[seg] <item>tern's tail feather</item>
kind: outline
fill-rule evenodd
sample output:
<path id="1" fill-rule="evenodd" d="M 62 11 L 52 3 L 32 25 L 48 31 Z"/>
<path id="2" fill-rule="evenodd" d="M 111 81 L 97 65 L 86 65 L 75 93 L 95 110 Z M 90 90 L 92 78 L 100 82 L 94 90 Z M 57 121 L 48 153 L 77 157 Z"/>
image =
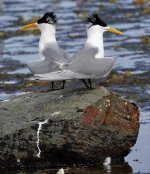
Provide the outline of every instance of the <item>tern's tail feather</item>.
<path id="1" fill-rule="evenodd" d="M 35 74 L 36 81 L 37 80 L 44 80 L 55 81 L 64 80 L 79 79 L 89 78 L 89 76 L 82 74 L 77 73 L 67 70 L 63 70 L 61 71 L 57 71 L 49 73 L 41 74 Z"/>

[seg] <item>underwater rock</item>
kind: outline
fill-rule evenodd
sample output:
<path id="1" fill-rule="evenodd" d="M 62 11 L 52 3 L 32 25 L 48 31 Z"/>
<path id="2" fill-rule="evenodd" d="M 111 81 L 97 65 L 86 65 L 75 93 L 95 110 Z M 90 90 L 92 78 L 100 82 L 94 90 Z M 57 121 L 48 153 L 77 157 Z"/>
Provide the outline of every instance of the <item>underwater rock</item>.
<path id="1" fill-rule="evenodd" d="M 130 149 L 135 143 L 137 138 L 139 127 L 139 112 L 136 105 L 124 99 L 116 93 L 109 91 L 105 87 L 101 87 L 91 90 L 84 89 L 68 90 L 69 89 L 44 93 L 40 92 L 30 93 L 16 97 L 11 98 L 0 102 L 0 141 L 0 168 L 9 167 L 20 167 L 54 166 L 86 165 L 91 166 L 101 165 L 107 157 L 111 157 L 113 163 L 117 163 L 123 161 L 124 157 L 129 153 Z"/>

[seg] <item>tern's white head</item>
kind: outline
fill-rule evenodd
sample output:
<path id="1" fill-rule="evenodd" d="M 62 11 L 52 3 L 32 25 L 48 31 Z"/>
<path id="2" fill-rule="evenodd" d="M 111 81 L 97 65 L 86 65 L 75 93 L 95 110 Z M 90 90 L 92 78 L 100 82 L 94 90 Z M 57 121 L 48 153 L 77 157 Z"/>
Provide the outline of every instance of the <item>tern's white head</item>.
<path id="1" fill-rule="evenodd" d="M 43 54 L 42 53 L 43 50 L 51 44 L 55 44 L 57 45 L 56 37 L 55 35 L 56 31 L 56 27 L 57 19 L 55 14 L 53 13 L 55 12 L 47 12 L 47 14 L 46 12 L 42 18 L 40 18 L 37 22 L 30 24 L 26 25 L 21 29 L 35 28 L 39 29 L 41 31 L 41 35 L 39 43 L 39 51 L 40 57 L 41 59 L 45 59 Z"/>
<path id="2" fill-rule="evenodd" d="M 43 45 L 48 43 L 51 42 L 56 42 L 55 34 L 56 32 L 56 27 L 57 19 L 55 14 L 53 13 L 55 12 L 47 12 L 47 14 L 46 12 L 42 18 L 40 18 L 37 22 L 30 24 L 26 25 L 21 29 L 35 28 L 39 29 L 41 32 L 41 36 L 40 43 L 41 41 Z"/>
<path id="3" fill-rule="evenodd" d="M 43 17 L 38 20 L 37 22 L 30 24 L 26 25 L 23 27 L 21 28 L 24 29 L 33 28 L 37 28 L 42 32 L 46 32 L 44 31 L 49 29 L 51 30 L 55 30 L 55 28 L 57 21 L 56 14 L 55 16 L 54 12 L 48 12 L 46 13 L 45 13 Z"/>
<path id="4" fill-rule="evenodd" d="M 104 52 L 103 37 L 103 33 L 107 31 L 110 32 L 112 32 L 118 34 L 122 34 L 122 32 L 120 32 L 120 31 L 110 27 L 103 21 L 100 18 L 97 14 L 94 14 L 90 16 L 87 19 L 88 26 L 87 27 L 87 43 L 85 44 L 88 44 L 92 46 L 93 47 L 99 48 L 97 49 L 99 50 L 96 56 L 94 57 L 97 58 L 104 58 Z"/>
<path id="5" fill-rule="evenodd" d="M 37 27 L 38 28 L 40 29 L 41 33 L 46 32 L 48 31 L 46 30 L 53 32 L 55 34 L 56 29 L 55 28 L 57 21 L 56 15 L 52 12 L 48 12 L 46 13 L 45 13 L 43 17 L 38 20 L 35 24 Z"/>

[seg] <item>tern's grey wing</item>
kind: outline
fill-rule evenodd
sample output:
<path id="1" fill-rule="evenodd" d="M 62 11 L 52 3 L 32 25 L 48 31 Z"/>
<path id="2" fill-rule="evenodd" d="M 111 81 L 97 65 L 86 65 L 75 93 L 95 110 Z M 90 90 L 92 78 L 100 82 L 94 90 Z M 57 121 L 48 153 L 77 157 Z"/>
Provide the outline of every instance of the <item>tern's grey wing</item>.
<path id="1" fill-rule="evenodd" d="M 97 59 L 89 61 L 89 65 L 86 61 L 86 64 L 82 65 L 81 68 L 76 70 L 76 69 L 71 70 L 70 68 L 70 70 L 75 72 L 81 74 L 89 76 L 89 78 L 97 78 L 106 77 L 111 71 L 113 67 L 115 61 L 114 58 L 100 58 L 102 59 Z M 80 65 L 79 66 L 80 68 Z"/>
<path id="2" fill-rule="evenodd" d="M 84 62 L 86 62 L 92 58 L 94 58 L 97 53 L 98 53 L 98 49 L 97 48 L 89 47 L 91 46 L 87 46 L 85 47 L 77 52 L 77 54 L 76 52 L 68 63 L 68 66 L 66 63 L 66 66 L 72 67 L 72 68 L 79 65 L 79 64 L 82 65 L 86 63 Z"/>
<path id="3" fill-rule="evenodd" d="M 41 60 L 33 62 L 29 62 L 27 65 L 30 70 L 33 74 L 41 74 L 55 71 L 57 68 L 57 70 L 59 69 L 59 65 L 58 65 L 55 63 L 49 60 L 45 59 L 43 60 Z"/>
<path id="4" fill-rule="evenodd" d="M 42 52 L 42 54 L 43 54 L 45 58 L 58 64 L 61 65 L 65 63 L 69 60 L 69 57 L 67 53 L 64 49 L 60 48 L 59 46 L 50 44 L 51 45 L 47 45 Z"/>
<path id="5" fill-rule="evenodd" d="M 63 80 L 80 79 L 98 78 L 102 78 L 107 76 L 110 72 L 111 71 L 114 64 L 114 59 L 112 58 L 105 58 L 101 59 L 99 63 L 101 63 L 99 66 L 98 64 L 99 68 L 94 70 L 91 74 L 85 74 L 74 72 L 70 70 L 62 70 L 48 73 L 42 74 L 37 74 L 37 75 L 35 74 L 36 79 L 43 80 L 48 80 L 52 81 Z"/>
<path id="6" fill-rule="evenodd" d="M 87 73 L 91 74 L 90 68 L 94 68 L 90 63 L 95 61 L 96 60 L 95 57 L 96 53 L 97 55 L 98 49 L 96 48 L 88 47 L 84 47 L 84 48 L 77 52 L 72 58 L 72 60 L 65 65 L 64 64 L 63 69 L 70 69 L 72 71 L 77 72 L 83 74 L 89 74 Z"/>
<path id="7" fill-rule="evenodd" d="M 95 58 L 96 53 L 97 55 L 98 50 L 97 48 L 87 47 L 85 47 L 76 54 L 74 55 L 72 60 L 67 64 L 63 66 L 63 69 L 67 69 L 69 70 L 77 73 L 87 75 L 92 77 L 90 78 L 97 78 L 105 76 L 111 71 L 114 64 L 114 58 L 101 58 L 99 59 Z"/>

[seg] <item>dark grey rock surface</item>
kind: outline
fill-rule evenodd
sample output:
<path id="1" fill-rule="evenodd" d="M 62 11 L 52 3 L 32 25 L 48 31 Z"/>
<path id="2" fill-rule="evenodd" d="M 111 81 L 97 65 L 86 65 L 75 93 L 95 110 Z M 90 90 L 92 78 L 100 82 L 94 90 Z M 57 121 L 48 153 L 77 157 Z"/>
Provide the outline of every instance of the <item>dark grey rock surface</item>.
<path id="1" fill-rule="evenodd" d="M 139 127 L 139 112 L 136 105 L 127 101 L 115 93 L 108 91 L 105 87 L 101 87 L 91 90 L 84 89 L 72 90 L 64 90 L 45 93 L 40 92 L 30 93 L 4 101 L 0 101 L 0 167 L 7 167 L 28 166 L 35 167 L 40 165 L 45 166 L 67 166 L 75 164 L 78 165 L 97 165 L 102 164 L 106 157 L 110 156 L 113 163 L 121 162 L 125 156 L 129 153 L 130 148 L 135 144 L 137 138 Z M 38 130 L 41 123 L 41 129 L 38 135 Z M 39 134 L 39 144 L 37 143 Z M 37 154 L 41 157 L 40 158 L 36 156 Z"/>

